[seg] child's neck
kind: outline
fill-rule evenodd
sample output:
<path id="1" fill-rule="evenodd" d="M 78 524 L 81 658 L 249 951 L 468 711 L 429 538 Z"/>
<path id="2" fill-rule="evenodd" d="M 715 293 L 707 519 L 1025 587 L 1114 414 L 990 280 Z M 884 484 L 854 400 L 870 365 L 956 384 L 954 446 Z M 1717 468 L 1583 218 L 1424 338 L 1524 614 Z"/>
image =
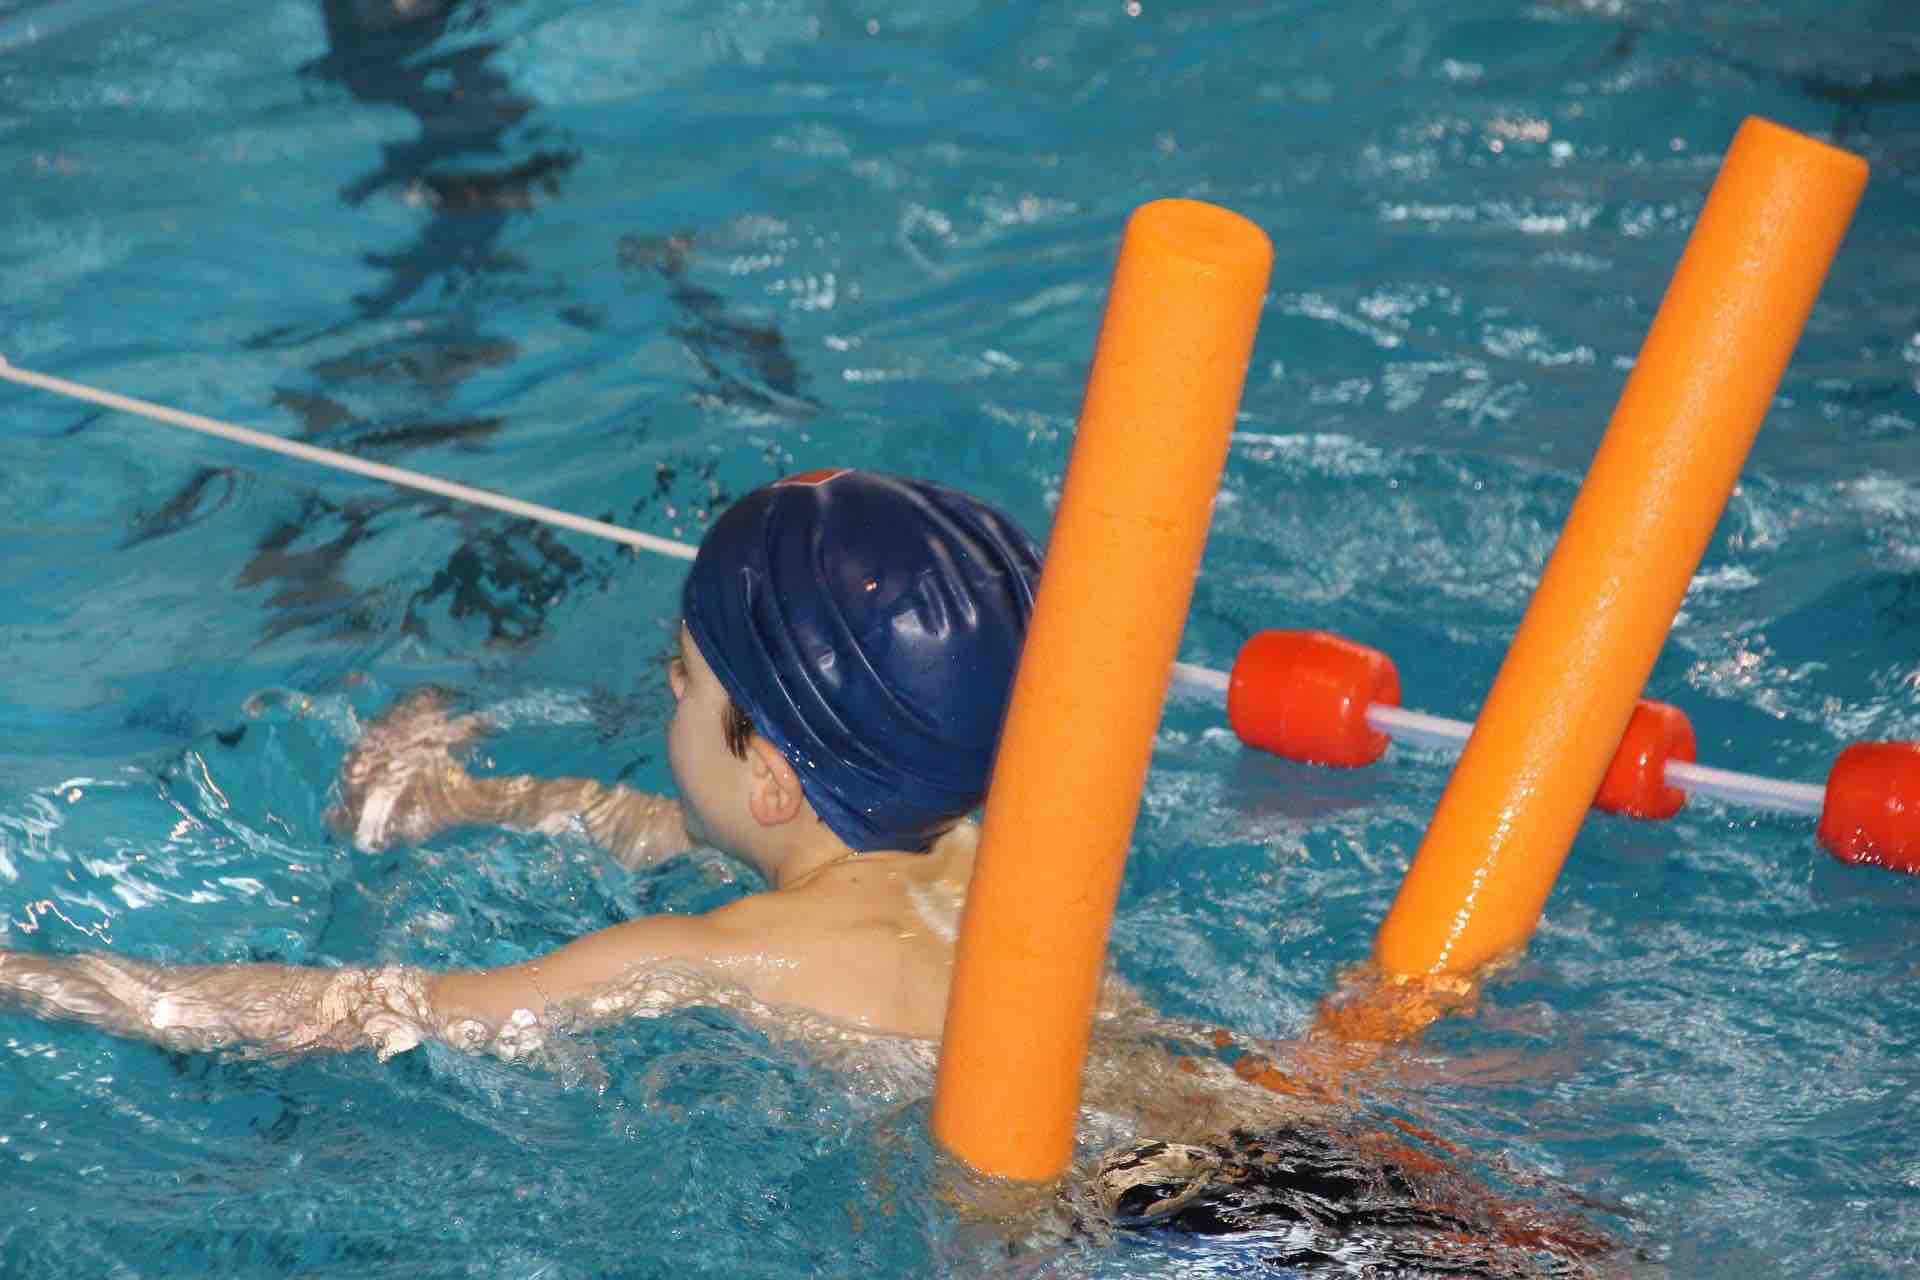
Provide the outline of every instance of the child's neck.
<path id="1" fill-rule="evenodd" d="M 801 829 L 791 834 L 789 847 L 775 851 L 775 856 L 762 861 L 762 869 L 775 889 L 791 888 L 831 867 L 851 860 L 858 855 L 823 824 L 815 821 L 793 824 Z"/>

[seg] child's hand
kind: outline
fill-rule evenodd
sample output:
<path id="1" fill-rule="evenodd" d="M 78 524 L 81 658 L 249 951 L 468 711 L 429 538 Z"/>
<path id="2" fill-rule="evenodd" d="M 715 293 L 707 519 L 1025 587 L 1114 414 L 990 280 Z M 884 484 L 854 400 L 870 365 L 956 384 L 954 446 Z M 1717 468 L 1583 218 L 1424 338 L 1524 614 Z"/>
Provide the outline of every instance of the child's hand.
<path id="1" fill-rule="evenodd" d="M 479 715 L 447 716 L 444 694 L 430 687 L 410 693 L 381 714 L 344 759 L 340 776 L 341 804 L 328 810 L 325 821 L 362 852 L 377 852 L 396 842 L 417 843 L 468 818 L 466 807 L 475 782 L 452 754 L 488 728 Z"/>

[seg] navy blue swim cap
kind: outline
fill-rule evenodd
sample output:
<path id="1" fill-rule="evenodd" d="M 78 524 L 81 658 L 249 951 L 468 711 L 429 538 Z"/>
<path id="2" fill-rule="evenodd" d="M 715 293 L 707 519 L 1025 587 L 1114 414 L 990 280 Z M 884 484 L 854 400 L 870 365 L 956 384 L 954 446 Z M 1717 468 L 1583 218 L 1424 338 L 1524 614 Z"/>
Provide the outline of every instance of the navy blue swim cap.
<path id="1" fill-rule="evenodd" d="M 833 470 L 804 473 L 754 491 L 731 506 L 705 535 L 683 590 L 683 621 L 721 684 L 754 725 L 792 764 L 815 811 L 852 850 L 920 850 L 982 801 L 1031 608 L 1041 560 L 1035 544 L 1007 517 L 965 494 L 932 484 L 867 471 Z"/>

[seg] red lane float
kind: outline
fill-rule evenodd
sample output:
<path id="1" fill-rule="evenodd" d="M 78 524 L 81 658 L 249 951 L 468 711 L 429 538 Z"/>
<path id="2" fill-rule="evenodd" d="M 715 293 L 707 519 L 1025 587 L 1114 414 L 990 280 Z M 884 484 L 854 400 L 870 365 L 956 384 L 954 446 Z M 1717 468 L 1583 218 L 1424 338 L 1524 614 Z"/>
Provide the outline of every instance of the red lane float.
<path id="1" fill-rule="evenodd" d="M 1370 705 L 1399 705 L 1401 688 L 1394 664 L 1383 652 L 1325 631 L 1266 630 L 1253 635 L 1239 651 L 1228 683 L 1227 712 L 1232 729 L 1244 743 L 1300 762 L 1356 768 L 1376 761 L 1388 746 L 1389 736 L 1366 724 Z"/>
<path id="2" fill-rule="evenodd" d="M 1619 747 L 1602 780 L 1593 805 L 1602 810 L 1644 819 L 1663 819 L 1675 815 L 1685 803 L 1685 791 L 1667 784 L 1666 771 L 1670 761 L 1694 762 L 1697 754 L 1694 730 L 1684 713 L 1670 704 L 1644 699 L 1637 703 Z"/>
<path id="3" fill-rule="evenodd" d="M 1838 859 L 1920 874 L 1920 742 L 1855 743 L 1839 753 L 1824 787 L 1780 782 L 1696 766 L 1696 736 L 1684 712 L 1669 703 L 1640 699 L 1592 803 L 1601 810 L 1644 819 L 1668 818 L 1680 811 L 1690 789 L 1790 812 L 1819 815 L 1816 837 Z M 1267 630 L 1256 634 L 1243 645 L 1225 682 L 1229 723 L 1243 744 L 1299 762 L 1355 768 L 1377 761 L 1392 737 L 1403 737 L 1429 746 L 1459 746 L 1472 726 L 1400 709 L 1401 684 L 1394 662 L 1381 651 L 1324 631 Z"/>
<path id="4" fill-rule="evenodd" d="M 1838 859 L 1876 865 L 1920 875 L 1920 742 L 1877 742 L 1851 744 L 1837 757 L 1826 784 L 1826 800 L 1817 829 L 1817 837 Z"/>

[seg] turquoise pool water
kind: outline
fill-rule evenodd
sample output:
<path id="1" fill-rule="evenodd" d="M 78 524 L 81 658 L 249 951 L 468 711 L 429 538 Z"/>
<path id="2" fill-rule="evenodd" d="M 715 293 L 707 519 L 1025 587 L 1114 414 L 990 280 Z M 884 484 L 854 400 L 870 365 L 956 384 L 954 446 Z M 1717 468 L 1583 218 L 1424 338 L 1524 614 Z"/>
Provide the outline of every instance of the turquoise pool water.
<path id="1" fill-rule="evenodd" d="M 1852 739 L 1920 736 L 1920 18 L 1907 3 L 1556 2 L 990 5 L 337 3 L 0 4 L 0 352 L 13 362 L 689 540 L 725 497 L 786 471 L 843 461 L 935 476 L 982 493 L 1042 530 L 1059 482 L 1120 223 L 1144 199 L 1187 194 L 1238 209 L 1275 237 L 1273 284 L 1182 657 L 1221 668 L 1253 628 L 1323 626 L 1383 648 L 1398 661 L 1408 706 L 1469 717 L 1497 666 L 1727 141 L 1750 112 L 1857 149 L 1875 165 L 1866 199 L 1649 688 L 1693 717 L 1705 763 L 1814 782 Z M 470 831 L 379 858 L 350 854 L 319 820 L 355 719 L 423 680 L 446 681 L 504 723 L 487 762 L 664 785 L 658 655 L 676 606 L 678 566 L 6 387 L 0 401 L 0 938 L 27 949 L 111 948 L 158 961 L 498 963 L 643 910 L 699 910 L 752 888 L 751 874 L 711 855 L 635 876 L 566 841 Z M 833 1055 L 729 1011 L 693 1010 L 596 1031 L 553 1070 L 430 1051 L 273 1064 L 181 1055 L 0 1013 L 0 1275 L 1166 1275 L 1235 1272 L 1257 1249 L 1081 1239 L 1006 1254 L 948 1207 L 924 1128 L 924 1063 Z M 1805 823 L 1700 803 L 1661 825 L 1596 816 L 1581 833 L 1533 948 L 1476 1019 L 1439 1025 L 1368 1106 L 1458 1142 L 1515 1194 L 1582 1195 L 1626 1211 L 1599 1219 L 1675 1276 L 1897 1276 L 1920 1260 L 1920 1163 L 1913 1151 L 1920 882 L 1828 860 Z M 1285 1040 L 1343 967 L 1362 958 L 1446 777 L 1443 759 L 1397 749 L 1372 770 L 1334 775 L 1242 752 L 1203 701 L 1170 704 L 1114 929 L 1113 968 L 1172 1018 Z"/>

